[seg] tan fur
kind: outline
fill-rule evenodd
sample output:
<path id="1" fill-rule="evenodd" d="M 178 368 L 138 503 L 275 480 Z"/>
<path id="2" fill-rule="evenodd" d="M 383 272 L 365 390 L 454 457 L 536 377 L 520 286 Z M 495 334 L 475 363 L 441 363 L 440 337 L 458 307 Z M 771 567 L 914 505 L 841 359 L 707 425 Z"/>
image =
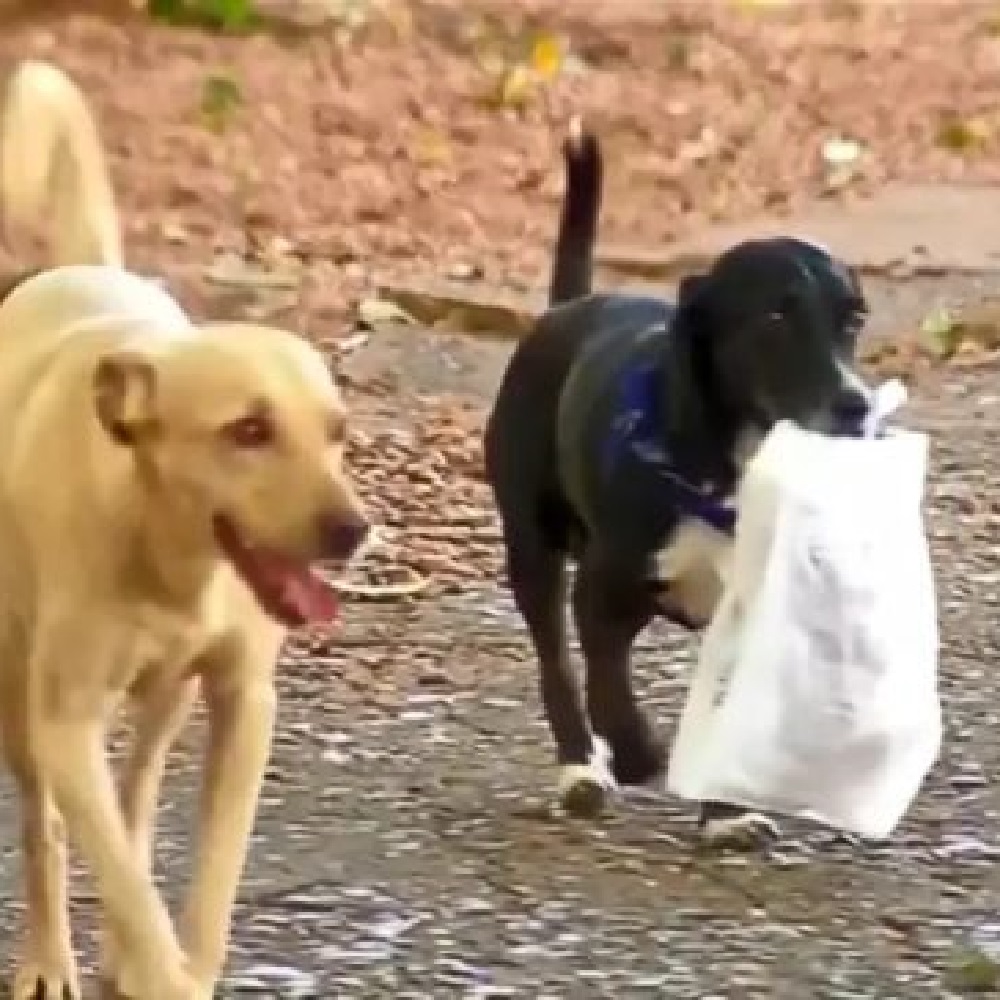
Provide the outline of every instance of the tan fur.
<path id="1" fill-rule="evenodd" d="M 28 60 L 17 66 L 9 81 L 1 134 L 16 137 L 16 142 L 6 142 L 0 150 L 0 194 L 7 221 L 32 225 L 50 211 L 60 223 L 49 230 L 51 264 L 93 263 L 123 266 L 123 256 L 117 211 L 96 128 L 80 90 L 59 69 L 43 62 Z"/>
<path id="2" fill-rule="evenodd" d="M 723 568 L 731 545 L 730 539 L 701 521 L 686 520 L 677 528 L 668 546 L 656 555 L 656 579 L 669 582 L 662 601 L 667 614 L 682 613 L 687 621 L 698 626 L 708 625 L 723 593 Z"/>
<path id="3" fill-rule="evenodd" d="M 15 72 L 2 119 L 4 210 L 26 224 L 50 215 L 56 261 L 92 265 L 57 267 L 25 281 L 0 306 L 0 737 L 23 803 L 27 922 L 13 998 L 81 996 L 66 909 L 65 835 L 77 845 L 95 877 L 105 916 L 105 974 L 118 992 L 143 1000 L 207 1000 L 224 963 L 231 913 L 269 749 L 275 709 L 274 668 L 284 629 L 265 613 L 216 543 L 211 517 L 224 511 L 249 539 L 305 561 L 325 554 L 321 522 L 359 520 L 361 507 L 341 466 L 343 405 L 320 357 L 307 343 L 281 330 L 238 324 L 195 325 L 156 287 L 122 270 L 116 212 L 94 124 L 78 88 L 55 67 L 29 62 Z M 199 688 L 206 701 L 210 728 L 193 876 L 178 932 L 151 879 L 155 807 L 167 753 Z M 105 753 L 105 725 L 123 697 L 134 708 L 138 735 L 118 794 Z M 236 453 L 218 429 L 263 407 L 278 430 L 280 446 Z"/>

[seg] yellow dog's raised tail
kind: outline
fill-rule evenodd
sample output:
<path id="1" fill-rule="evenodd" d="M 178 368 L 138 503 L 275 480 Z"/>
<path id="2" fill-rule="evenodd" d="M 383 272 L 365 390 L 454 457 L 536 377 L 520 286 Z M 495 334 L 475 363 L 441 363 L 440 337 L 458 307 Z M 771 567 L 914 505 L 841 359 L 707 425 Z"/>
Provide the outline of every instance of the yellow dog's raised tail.
<path id="1" fill-rule="evenodd" d="M 48 62 L 26 60 L 17 66 L 8 81 L 0 124 L 0 195 L 3 219 L 43 231 L 48 240 L 52 266 L 80 264 L 123 266 L 122 240 L 115 199 L 96 123 L 81 88 L 63 71 Z"/>

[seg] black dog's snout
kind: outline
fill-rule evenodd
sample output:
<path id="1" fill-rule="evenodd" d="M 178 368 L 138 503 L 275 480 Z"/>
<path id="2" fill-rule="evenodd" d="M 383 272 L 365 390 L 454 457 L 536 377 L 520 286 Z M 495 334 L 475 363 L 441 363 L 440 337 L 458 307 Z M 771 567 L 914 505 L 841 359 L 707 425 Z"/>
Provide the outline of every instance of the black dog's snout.
<path id="1" fill-rule="evenodd" d="M 838 433 L 849 435 L 859 435 L 863 432 L 865 423 L 871 410 L 872 404 L 871 394 L 859 384 L 842 388 L 834 402 L 833 409 L 833 416 L 835 428 Z"/>
<path id="2" fill-rule="evenodd" d="M 321 529 L 325 554 L 332 559 L 343 560 L 353 555 L 366 538 L 370 529 L 370 523 L 362 517 L 339 514 L 325 517 Z"/>

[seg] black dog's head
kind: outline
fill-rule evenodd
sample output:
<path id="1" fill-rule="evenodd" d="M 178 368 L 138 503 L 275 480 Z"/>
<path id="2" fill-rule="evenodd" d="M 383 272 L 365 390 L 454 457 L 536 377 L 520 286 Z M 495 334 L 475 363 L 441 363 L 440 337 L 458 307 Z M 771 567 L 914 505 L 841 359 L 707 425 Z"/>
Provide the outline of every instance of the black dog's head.
<path id="1" fill-rule="evenodd" d="M 671 394 L 679 390 L 689 406 L 702 410 L 705 421 L 724 423 L 733 434 L 747 427 L 764 432 L 779 420 L 790 419 L 807 429 L 828 433 L 859 434 L 872 400 L 854 365 L 856 342 L 868 309 L 856 274 L 821 247 L 790 237 L 742 242 L 724 253 L 707 273 L 685 279 L 681 286 L 675 325 L 678 368 Z"/>

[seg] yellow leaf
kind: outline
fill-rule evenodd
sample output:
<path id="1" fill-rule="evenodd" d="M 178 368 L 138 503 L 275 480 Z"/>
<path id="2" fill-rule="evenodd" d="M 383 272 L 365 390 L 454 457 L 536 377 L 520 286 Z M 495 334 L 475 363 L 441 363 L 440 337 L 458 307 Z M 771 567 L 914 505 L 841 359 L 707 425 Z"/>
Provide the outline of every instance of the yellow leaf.
<path id="1" fill-rule="evenodd" d="M 393 30 L 398 41 L 408 40 L 413 36 L 415 27 L 413 14 L 410 8 L 397 0 L 384 0 L 383 9 L 383 15 Z"/>
<path id="2" fill-rule="evenodd" d="M 935 352 L 943 356 L 949 356 L 955 352 L 961 340 L 959 323 L 956 316 L 948 309 L 941 307 L 935 309 L 924 318 L 920 325 L 920 333 L 925 342 L 933 348 Z"/>
<path id="3" fill-rule="evenodd" d="M 733 6 L 747 12 L 754 12 L 780 8 L 789 5 L 790 0 L 731 0 Z"/>
<path id="4" fill-rule="evenodd" d="M 532 45 L 530 61 L 533 69 L 542 80 L 550 80 L 557 76 L 562 67 L 564 56 L 564 48 L 561 40 L 556 36 L 550 33 L 542 33 L 537 36 Z"/>
<path id="5" fill-rule="evenodd" d="M 499 90 L 499 103 L 505 107 L 521 107 L 528 103 L 533 94 L 535 78 L 529 68 L 521 64 L 517 64 L 509 69 L 501 79 Z"/>
<path id="6" fill-rule="evenodd" d="M 426 165 L 442 165 L 451 162 L 451 148 L 447 136 L 435 129 L 422 129 L 415 138 L 414 149 L 416 161 Z"/>

